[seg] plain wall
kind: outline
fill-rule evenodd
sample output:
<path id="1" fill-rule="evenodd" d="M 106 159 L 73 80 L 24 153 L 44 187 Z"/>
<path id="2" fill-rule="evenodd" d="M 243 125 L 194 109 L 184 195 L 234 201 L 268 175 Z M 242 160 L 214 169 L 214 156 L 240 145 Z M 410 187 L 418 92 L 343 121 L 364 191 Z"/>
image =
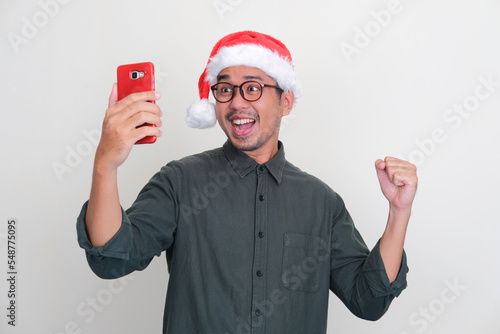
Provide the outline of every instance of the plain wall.
<path id="1" fill-rule="evenodd" d="M 185 108 L 198 98 L 197 82 L 215 42 L 228 33 L 249 28 L 273 35 L 289 47 L 304 90 L 300 102 L 283 122 L 281 136 L 289 161 L 325 181 L 342 196 L 367 244 L 372 248 L 384 230 L 389 206 L 381 193 L 373 165 L 377 157 L 394 156 L 409 159 L 418 166 L 419 186 L 405 245 L 409 263 L 408 288 L 393 303 L 387 314 L 377 323 L 356 319 L 332 293 L 330 301 L 328 333 L 412 334 L 417 333 L 472 333 L 491 334 L 500 332 L 499 214 L 500 158 L 498 153 L 500 114 L 500 2 L 495 0 L 459 1 L 404 0 L 372 1 L 225 0 L 121 1 L 40 0 L 0 2 L 1 98 L 0 167 L 0 265 L 6 278 L 8 219 L 17 221 L 17 246 L 16 328 L 7 324 L 8 281 L 0 278 L 0 332 L 29 334 L 92 333 L 160 333 L 168 274 L 164 254 L 145 270 L 116 281 L 99 280 L 88 268 L 83 250 L 77 245 L 75 223 L 81 207 L 89 194 L 94 151 L 118 64 L 151 61 L 156 65 L 157 88 L 164 97 L 158 102 L 164 111 L 164 135 L 156 144 L 136 146 L 118 174 L 122 206 L 128 207 L 147 180 L 168 161 L 222 145 L 226 138 L 220 129 L 197 130 L 186 127 Z"/>

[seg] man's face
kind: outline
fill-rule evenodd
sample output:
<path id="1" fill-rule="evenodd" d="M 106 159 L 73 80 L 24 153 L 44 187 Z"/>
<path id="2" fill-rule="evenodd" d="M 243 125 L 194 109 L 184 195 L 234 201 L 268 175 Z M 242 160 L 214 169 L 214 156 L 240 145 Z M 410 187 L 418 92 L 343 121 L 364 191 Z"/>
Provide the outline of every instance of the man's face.
<path id="1" fill-rule="evenodd" d="M 256 156 L 263 157 L 268 156 L 266 161 L 272 157 L 277 151 L 277 143 L 282 116 L 287 116 L 293 107 L 294 97 L 292 93 L 284 93 L 279 96 L 274 88 L 264 87 L 260 100 L 249 102 L 242 98 L 238 87 L 231 101 L 224 103 L 216 102 L 215 109 L 218 122 L 222 129 L 235 147 L 243 151 L 252 157 Z M 236 66 L 223 69 L 218 76 L 218 82 L 225 82 L 238 86 L 247 81 L 251 80 L 265 84 L 276 85 L 275 81 L 264 72 L 256 68 L 244 66 Z"/>

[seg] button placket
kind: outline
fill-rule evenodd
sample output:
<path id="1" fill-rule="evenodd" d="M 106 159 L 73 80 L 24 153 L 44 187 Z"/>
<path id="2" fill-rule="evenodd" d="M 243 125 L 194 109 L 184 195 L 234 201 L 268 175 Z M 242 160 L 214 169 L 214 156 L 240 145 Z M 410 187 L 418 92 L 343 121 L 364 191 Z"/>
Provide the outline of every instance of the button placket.
<path id="1" fill-rule="evenodd" d="M 265 333 L 265 324 L 262 311 L 259 307 L 266 298 L 266 281 L 264 273 L 267 261 L 267 238 L 264 238 L 267 227 L 267 204 L 266 197 L 269 174 L 265 166 L 262 165 L 257 167 L 255 171 L 257 176 L 257 187 L 255 197 L 255 235 L 253 271 L 254 275 L 252 282 L 253 290 L 253 316 L 255 319 L 252 323 L 252 333 Z"/>

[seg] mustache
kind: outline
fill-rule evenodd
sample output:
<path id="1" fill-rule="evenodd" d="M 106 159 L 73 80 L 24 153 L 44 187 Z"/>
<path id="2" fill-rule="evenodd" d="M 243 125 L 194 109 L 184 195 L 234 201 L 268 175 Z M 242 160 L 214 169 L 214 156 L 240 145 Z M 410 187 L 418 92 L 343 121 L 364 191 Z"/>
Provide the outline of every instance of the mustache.
<path id="1" fill-rule="evenodd" d="M 260 120 L 260 117 L 258 113 L 251 111 L 243 111 L 235 110 L 230 112 L 224 116 L 227 121 L 230 121 L 232 117 L 236 116 L 234 115 L 243 116 L 247 116 L 256 120 L 256 121 Z"/>

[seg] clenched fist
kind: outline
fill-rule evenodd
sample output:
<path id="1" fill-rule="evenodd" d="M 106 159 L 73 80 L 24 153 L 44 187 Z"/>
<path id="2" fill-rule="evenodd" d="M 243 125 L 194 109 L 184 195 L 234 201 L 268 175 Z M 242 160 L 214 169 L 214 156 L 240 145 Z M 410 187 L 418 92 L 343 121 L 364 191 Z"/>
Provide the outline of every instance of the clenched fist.
<path id="1" fill-rule="evenodd" d="M 410 210 L 416 193 L 418 180 L 416 170 L 416 166 L 406 161 L 391 157 L 387 157 L 383 160 L 379 158 L 375 163 L 377 174 L 383 194 L 388 200 L 392 208 L 399 211 Z"/>

